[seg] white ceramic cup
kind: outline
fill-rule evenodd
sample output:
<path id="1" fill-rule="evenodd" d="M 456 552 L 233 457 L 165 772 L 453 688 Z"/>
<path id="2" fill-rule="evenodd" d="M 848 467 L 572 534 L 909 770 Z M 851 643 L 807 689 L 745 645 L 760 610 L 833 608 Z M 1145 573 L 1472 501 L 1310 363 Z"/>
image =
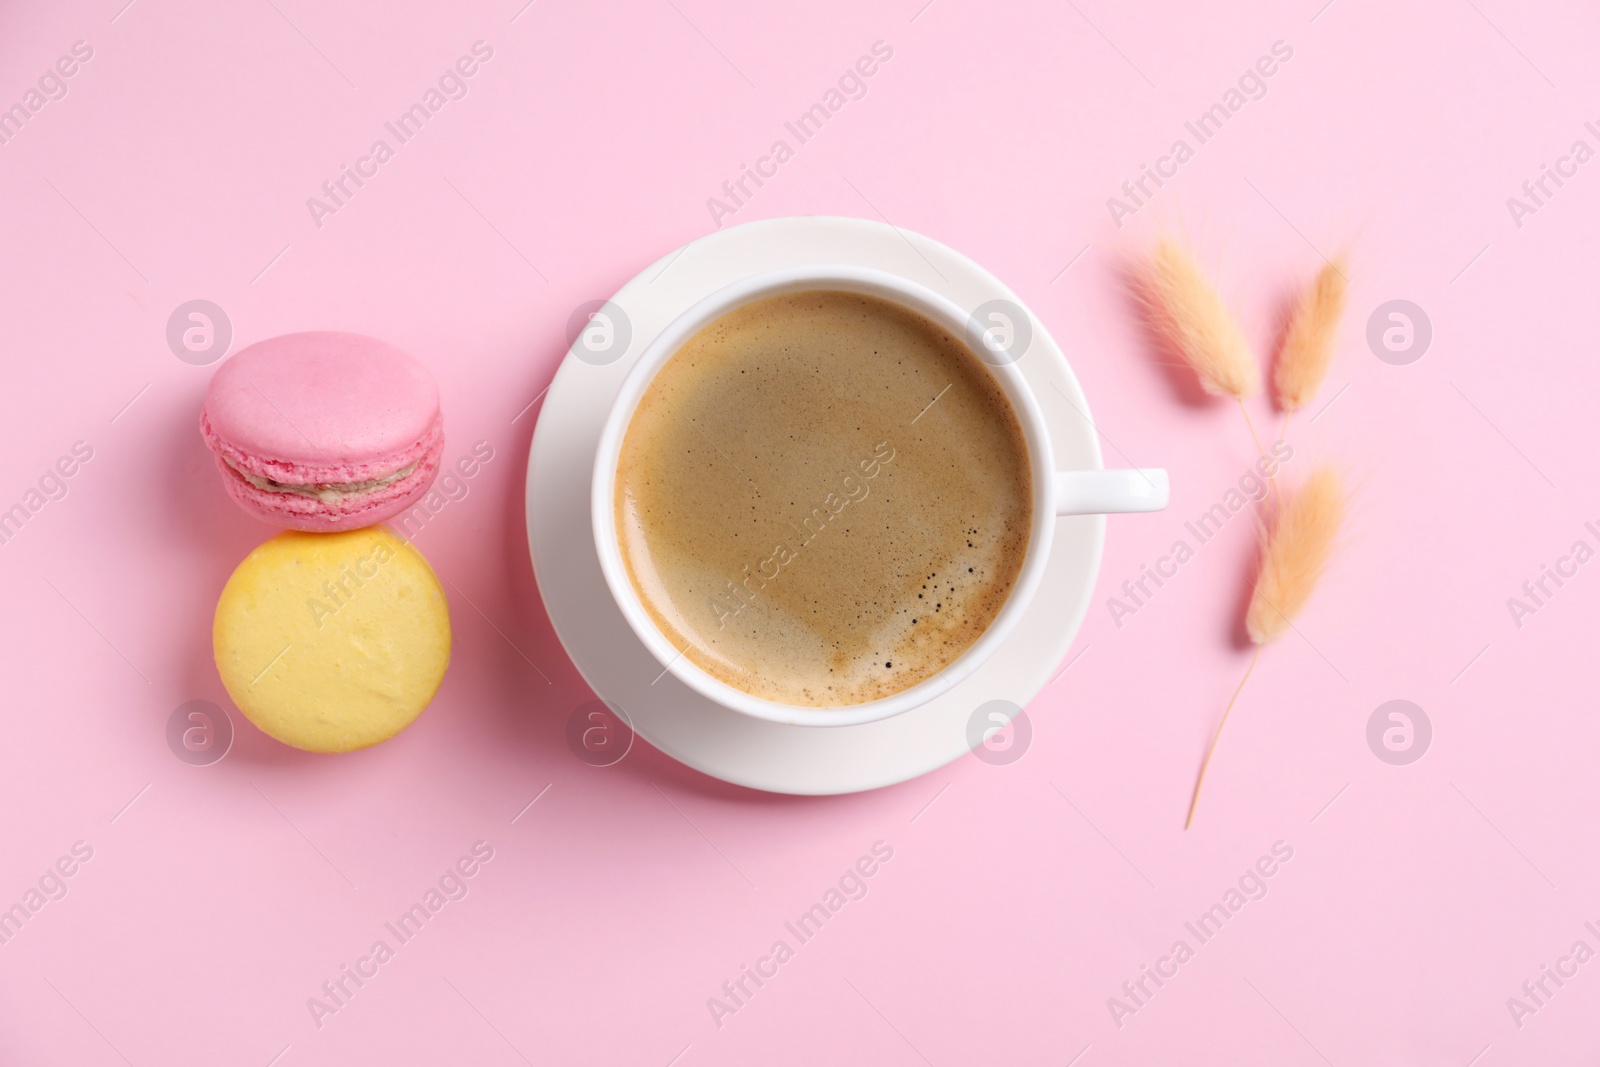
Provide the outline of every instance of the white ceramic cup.
<path id="1" fill-rule="evenodd" d="M 592 478 L 591 515 L 600 564 L 609 589 L 633 631 L 669 673 L 709 699 L 732 710 L 774 722 L 813 726 L 854 725 L 892 717 L 945 693 L 975 670 L 1007 637 L 1042 582 L 1057 516 L 1159 511 L 1168 503 L 1168 478 L 1164 469 L 1056 471 L 1047 428 L 1034 393 L 1014 363 L 1026 353 L 1008 351 L 1020 330 L 1031 333 L 1034 325 L 1010 320 L 1029 313 L 1015 305 L 969 313 L 944 296 L 897 275 L 867 267 L 816 265 L 767 272 L 729 285 L 684 311 L 650 342 L 622 382 L 600 437 Z M 722 682 L 691 662 L 654 624 L 626 571 L 615 518 L 614 493 L 621 444 L 638 404 L 659 371 L 681 345 L 713 321 L 746 304 L 774 295 L 811 290 L 848 291 L 877 297 L 909 309 L 947 329 L 982 358 L 1008 398 L 1022 429 L 1032 473 L 1033 499 L 1029 546 L 1010 596 L 982 635 L 952 662 L 930 677 L 890 696 L 863 703 L 833 707 L 796 706 L 763 699 Z"/>

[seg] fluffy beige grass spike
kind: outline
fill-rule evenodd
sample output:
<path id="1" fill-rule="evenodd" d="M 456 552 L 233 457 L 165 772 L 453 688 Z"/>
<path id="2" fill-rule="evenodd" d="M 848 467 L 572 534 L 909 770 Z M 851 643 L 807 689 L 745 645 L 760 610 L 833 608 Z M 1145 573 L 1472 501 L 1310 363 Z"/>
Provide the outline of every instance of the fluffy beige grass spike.
<path id="1" fill-rule="evenodd" d="M 1265 532 L 1261 569 L 1246 615 L 1246 628 L 1256 648 L 1244 674 L 1224 710 L 1200 770 L 1184 829 L 1191 826 L 1209 765 L 1229 715 L 1259 659 L 1263 647 L 1281 635 L 1310 600 L 1328 562 L 1345 514 L 1345 498 L 1339 474 L 1330 466 L 1318 466 L 1298 493 L 1282 498 L 1271 532 Z"/>
<path id="2" fill-rule="evenodd" d="M 1251 640 L 1261 646 L 1278 638 L 1309 601 L 1324 570 L 1344 517 L 1345 499 L 1338 472 L 1326 465 L 1314 469 L 1304 486 L 1285 502 L 1266 541 L 1260 573 L 1248 608 L 1246 623 Z"/>
<path id="3" fill-rule="evenodd" d="M 1260 370 L 1238 323 L 1192 254 L 1170 236 L 1161 238 L 1149 263 L 1149 284 L 1158 314 L 1157 325 L 1197 374 L 1202 385 L 1210 393 L 1241 400 L 1260 391 Z"/>
<path id="4" fill-rule="evenodd" d="M 1339 324 L 1346 306 L 1348 283 L 1341 258 L 1325 264 L 1312 285 L 1301 297 L 1292 314 L 1274 373 L 1274 390 L 1279 407 L 1286 413 L 1295 411 L 1310 401 L 1320 389 L 1326 377 L 1334 355 Z"/>

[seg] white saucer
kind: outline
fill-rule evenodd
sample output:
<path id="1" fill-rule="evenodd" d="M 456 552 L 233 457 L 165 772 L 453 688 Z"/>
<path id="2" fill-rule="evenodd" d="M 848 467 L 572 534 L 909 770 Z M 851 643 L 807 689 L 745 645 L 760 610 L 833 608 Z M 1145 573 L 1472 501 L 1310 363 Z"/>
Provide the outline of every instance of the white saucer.
<path id="1" fill-rule="evenodd" d="M 622 379 L 653 337 L 689 306 L 726 285 L 755 273 L 807 263 L 860 265 L 900 273 L 971 309 L 992 299 L 1021 300 L 992 275 L 954 250 L 912 232 L 863 219 L 796 216 L 751 223 L 713 233 L 662 258 L 624 285 L 609 302 L 624 313 L 631 334 L 621 357 L 599 366 L 569 350 L 544 400 L 530 452 L 525 501 L 531 553 L 538 583 L 558 637 L 587 682 L 603 700 L 624 710 L 639 735 L 678 760 L 716 778 L 757 789 L 792 794 L 830 794 L 860 791 L 902 782 L 949 763 L 971 750 L 968 727 L 978 707 L 997 700 L 1024 706 L 1044 687 L 1068 649 L 1088 608 L 1101 557 L 1104 517 L 1060 517 L 1044 583 L 1010 638 L 974 674 L 939 698 L 893 718 L 857 726 L 822 728 L 759 721 L 716 705 L 675 679 L 639 642 L 610 595 L 598 562 L 587 500 L 599 433 Z M 1057 469 L 1099 469 L 1103 464 L 1087 403 L 1060 349 L 1035 316 L 1031 343 L 1017 364 L 1036 393 L 1049 426 Z"/>

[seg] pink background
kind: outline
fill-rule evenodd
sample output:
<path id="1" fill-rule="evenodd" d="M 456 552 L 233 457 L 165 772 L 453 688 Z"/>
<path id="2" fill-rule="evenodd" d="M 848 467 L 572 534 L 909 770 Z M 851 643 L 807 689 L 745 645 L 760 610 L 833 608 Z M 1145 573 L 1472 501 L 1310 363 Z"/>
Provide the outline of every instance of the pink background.
<path id="1" fill-rule="evenodd" d="M 1150 10 L 1098 0 L 990 5 L 961 0 L 773 5 L 691 0 L 321 4 L 300 0 L 73 0 L 0 9 L 0 106 L 9 106 L 80 39 L 94 56 L 0 151 L 4 399 L 0 404 L 0 507 L 10 507 L 80 439 L 94 457 L 0 552 L 6 703 L 0 714 L 0 907 L 16 902 L 78 840 L 94 855 L 0 952 L 0 1064 L 596 1063 L 1577 1064 L 1600 1056 L 1600 962 L 1589 962 L 1519 1028 L 1505 1002 L 1600 922 L 1594 644 L 1600 564 L 1589 564 L 1518 629 L 1505 603 L 1600 519 L 1593 478 L 1600 162 L 1590 162 L 1519 228 L 1504 203 L 1600 119 L 1592 5 L 1343 0 Z M 527 560 L 521 488 L 531 432 L 573 310 L 714 225 L 705 203 L 881 39 L 894 59 L 729 222 L 808 212 L 886 218 L 968 253 L 1019 292 L 1065 347 L 1116 455 L 1171 468 L 1174 505 L 1165 515 L 1111 520 L 1100 590 L 1065 674 L 1031 705 L 1032 748 L 1007 767 L 967 758 L 901 787 L 823 800 L 762 795 L 701 777 L 642 744 L 614 768 L 585 766 L 564 743 L 568 715 L 591 696 L 555 641 Z M 394 742 L 341 758 L 310 757 L 268 740 L 234 712 L 239 737 L 220 764 L 189 767 L 166 748 L 167 717 L 190 698 L 228 703 L 210 660 L 210 611 L 232 566 L 271 532 L 228 503 L 194 425 L 210 368 L 181 363 L 164 341 L 168 315 L 195 297 L 225 308 L 238 346 L 286 331 L 325 328 L 371 333 L 415 352 L 440 378 L 451 459 L 485 439 L 496 457 L 417 539 L 451 588 L 455 660 L 434 707 Z M 1253 535 L 1241 516 L 1119 629 L 1103 603 L 1240 477 L 1252 450 L 1237 411 L 1193 402 L 1183 378 L 1150 354 L 1128 306 L 1121 270 L 1162 225 L 1183 226 L 1266 351 L 1281 304 L 1338 248 L 1351 251 L 1352 298 L 1340 358 L 1316 409 L 1292 426 L 1291 484 L 1319 457 L 1337 461 L 1360 487 L 1347 542 L 1297 632 L 1269 650 L 1231 720 L 1194 830 L 1181 822 L 1206 739 L 1247 658 L 1235 636 Z M 319 229 L 304 204 L 479 39 L 495 50 L 468 87 Z M 880 839 L 895 853 L 854 901 L 720 1029 L 705 1004 Z M 1105 202 L 1281 39 L 1294 58 L 1120 231 Z M 480 839 L 495 858 L 319 1030 L 306 1001 Z M 1106 1005 L 1279 840 L 1294 859 L 1120 1029 Z M 1396 697 L 1418 702 L 1434 725 L 1431 751 L 1409 767 L 1380 763 L 1364 739 L 1372 709 Z M 1380 363 L 1363 339 L 1373 309 L 1403 297 L 1432 319 L 1433 347 L 1409 367 Z"/>

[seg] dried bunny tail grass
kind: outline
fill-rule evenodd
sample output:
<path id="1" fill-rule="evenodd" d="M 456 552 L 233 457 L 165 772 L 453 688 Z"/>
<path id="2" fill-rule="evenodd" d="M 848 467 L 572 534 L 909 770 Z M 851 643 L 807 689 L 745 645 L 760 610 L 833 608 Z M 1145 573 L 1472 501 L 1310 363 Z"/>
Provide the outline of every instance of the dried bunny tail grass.
<path id="1" fill-rule="evenodd" d="M 1274 388 L 1279 407 L 1285 412 L 1292 412 L 1310 401 L 1323 384 L 1334 355 L 1337 331 L 1346 305 L 1348 284 L 1342 259 L 1335 259 L 1323 267 L 1312 286 L 1304 293 L 1293 311 L 1274 372 Z"/>
<path id="2" fill-rule="evenodd" d="M 1266 538 L 1260 572 L 1247 612 L 1246 624 L 1251 640 L 1261 646 L 1279 637 L 1311 598 L 1328 560 L 1345 514 L 1345 499 L 1340 477 L 1331 466 L 1318 466 L 1301 489 L 1284 500 L 1271 531 Z"/>
<path id="3" fill-rule="evenodd" d="M 1345 499 L 1338 473 L 1330 466 L 1318 466 L 1298 493 L 1281 499 L 1274 527 L 1265 537 L 1261 570 L 1247 613 L 1246 626 L 1256 647 L 1248 666 L 1224 710 L 1200 769 L 1185 824 L 1186 831 L 1191 826 L 1206 774 L 1228 716 L 1260 658 L 1262 648 L 1282 633 L 1311 597 L 1327 563 L 1344 516 Z"/>
<path id="4" fill-rule="evenodd" d="M 1260 370 L 1235 319 L 1190 252 L 1170 237 L 1163 237 L 1158 244 L 1149 264 L 1150 294 L 1158 309 L 1157 325 L 1193 369 L 1208 392 L 1241 400 L 1260 391 Z"/>

